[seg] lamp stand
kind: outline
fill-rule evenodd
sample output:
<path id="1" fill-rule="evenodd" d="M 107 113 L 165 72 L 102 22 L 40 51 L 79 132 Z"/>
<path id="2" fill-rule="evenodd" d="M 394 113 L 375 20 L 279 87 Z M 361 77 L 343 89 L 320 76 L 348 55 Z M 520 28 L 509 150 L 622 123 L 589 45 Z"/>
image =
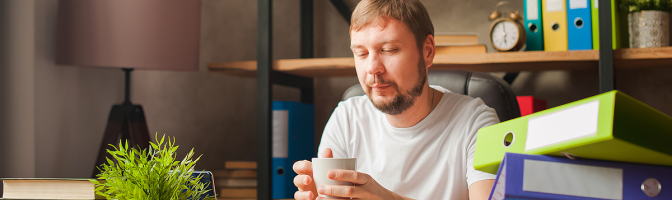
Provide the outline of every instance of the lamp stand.
<path id="1" fill-rule="evenodd" d="M 147 149 L 149 146 L 150 138 L 144 113 L 141 105 L 133 105 L 130 101 L 130 74 L 133 69 L 127 68 L 122 69 L 125 73 L 125 101 L 121 104 L 113 105 L 109 115 L 103 139 L 94 168 L 92 177 L 96 178 L 96 174 L 100 174 L 100 169 L 97 168 L 105 163 L 108 149 L 112 149 L 109 144 L 115 145 L 115 146 L 119 144 L 119 139 L 121 139 L 122 143 L 128 141 L 130 147 L 138 147 L 142 149 Z"/>

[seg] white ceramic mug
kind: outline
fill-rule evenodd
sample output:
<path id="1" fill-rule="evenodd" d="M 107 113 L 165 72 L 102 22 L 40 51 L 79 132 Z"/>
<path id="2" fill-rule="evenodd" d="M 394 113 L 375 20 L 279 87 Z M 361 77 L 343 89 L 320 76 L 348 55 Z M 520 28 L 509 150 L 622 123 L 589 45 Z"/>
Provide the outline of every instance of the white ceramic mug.
<path id="1" fill-rule="evenodd" d="M 356 170 L 356 158 L 312 158 L 313 177 L 317 188 L 318 188 L 322 185 L 353 185 L 352 183 L 343 181 L 335 181 L 328 178 L 328 172 L 332 170 L 337 170 L 341 169 L 348 170 Z M 318 195 L 326 198 L 340 198 L 323 195 Z"/>

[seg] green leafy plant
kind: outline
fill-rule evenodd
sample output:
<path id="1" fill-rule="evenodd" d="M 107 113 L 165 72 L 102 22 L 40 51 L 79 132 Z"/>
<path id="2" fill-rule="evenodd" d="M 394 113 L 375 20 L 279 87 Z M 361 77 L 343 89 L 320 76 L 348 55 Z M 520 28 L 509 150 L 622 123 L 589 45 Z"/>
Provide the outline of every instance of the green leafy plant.
<path id="1" fill-rule="evenodd" d="M 151 145 L 149 149 L 129 148 L 127 140 L 123 146 L 120 140 L 118 148 L 110 143 L 114 150 L 107 151 L 116 162 L 107 157 L 107 163 L 100 166 L 101 174 L 97 174 L 98 180 L 91 180 L 95 185 L 95 190 L 96 194 L 109 199 L 129 200 L 133 199 L 138 200 L 165 200 L 202 199 L 209 190 L 205 189 L 209 184 L 200 182 L 201 176 L 197 177 L 191 177 L 194 170 L 195 163 L 200 159 L 200 156 L 192 161 L 191 159 L 194 153 L 192 148 L 182 161 L 176 160 L 176 151 L 179 147 L 175 145 L 175 139 L 168 138 L 165 144 L 165 134 L 158 143 L 149 142 Z"/>
<path id="2" fill-rule="evenodd" d="M 672 0 L 621 0 L 620 6 L 622 10 L 626 11 L 630 13 L 643 11 L 648 10 L 652 10 L 669 12 L 672 11 Z"/>

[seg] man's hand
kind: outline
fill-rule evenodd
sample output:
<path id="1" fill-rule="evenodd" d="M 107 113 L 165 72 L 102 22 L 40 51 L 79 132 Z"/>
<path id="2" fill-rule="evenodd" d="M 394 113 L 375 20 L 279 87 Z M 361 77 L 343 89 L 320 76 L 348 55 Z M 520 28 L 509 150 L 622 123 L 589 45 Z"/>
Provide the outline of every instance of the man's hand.
<path id="1" fill-rule="evenodd" d="M 299 191 L 295 192 L 294 198 L 297 200 L 314 200 L 317 196 L 317 190 L 315 185 L 313 181 L 313 177 L 312 162 L 305 160 L 296 162 L 293 166 L 293 169 L 298 175 L 295 177 L 293 182 Z M 333 158 L 333 155 L 331 149 L 327 148 L 323 151 L 322 158 Z"/>
<path id="2" fill-rule="evenodd" d="M 319 194 L 338 197 L 349 197 L 353 199 L 380 200 L 409 199 L 411 198 L 404 197 L 386 189 L 376 182 L 370 175 L 352 170 L 333 170 L 328 172 L 328 178 L 337 181 L 346 181 L 355 184 L 355 186 L 326 185 L 320 186 L 317 190 Z M 327 199 L 325 198 L 317 197 L 318 200 Z"/>

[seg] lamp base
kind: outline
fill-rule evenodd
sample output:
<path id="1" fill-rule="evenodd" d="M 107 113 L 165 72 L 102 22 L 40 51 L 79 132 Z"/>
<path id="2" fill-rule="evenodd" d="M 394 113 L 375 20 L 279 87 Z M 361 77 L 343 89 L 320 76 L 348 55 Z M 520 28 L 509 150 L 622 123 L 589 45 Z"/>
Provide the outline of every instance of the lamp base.
<path id="1" fill-rule="evenodd" d="M 96 174 L 100 174 L 100 169 L 97 168 L 106 162 L 106 156 L 110 156 L 107 152 L 108 149 L 113 149 L 108 145 L 111 144 L 117 146 L 120 138 L 123 144 L 128 141 L 130 147 L 138 147 L 142 149 L 146 149 L 149 147 L 150 137 L 143 109 L 141 105 L 133 105 L 129 102 L 126 103 L 122 104 L 113 105 L 109 115 L 102 143 L 100 147 L 99 152 L 94 168 L 92 178 L 96 178 Z"/>

